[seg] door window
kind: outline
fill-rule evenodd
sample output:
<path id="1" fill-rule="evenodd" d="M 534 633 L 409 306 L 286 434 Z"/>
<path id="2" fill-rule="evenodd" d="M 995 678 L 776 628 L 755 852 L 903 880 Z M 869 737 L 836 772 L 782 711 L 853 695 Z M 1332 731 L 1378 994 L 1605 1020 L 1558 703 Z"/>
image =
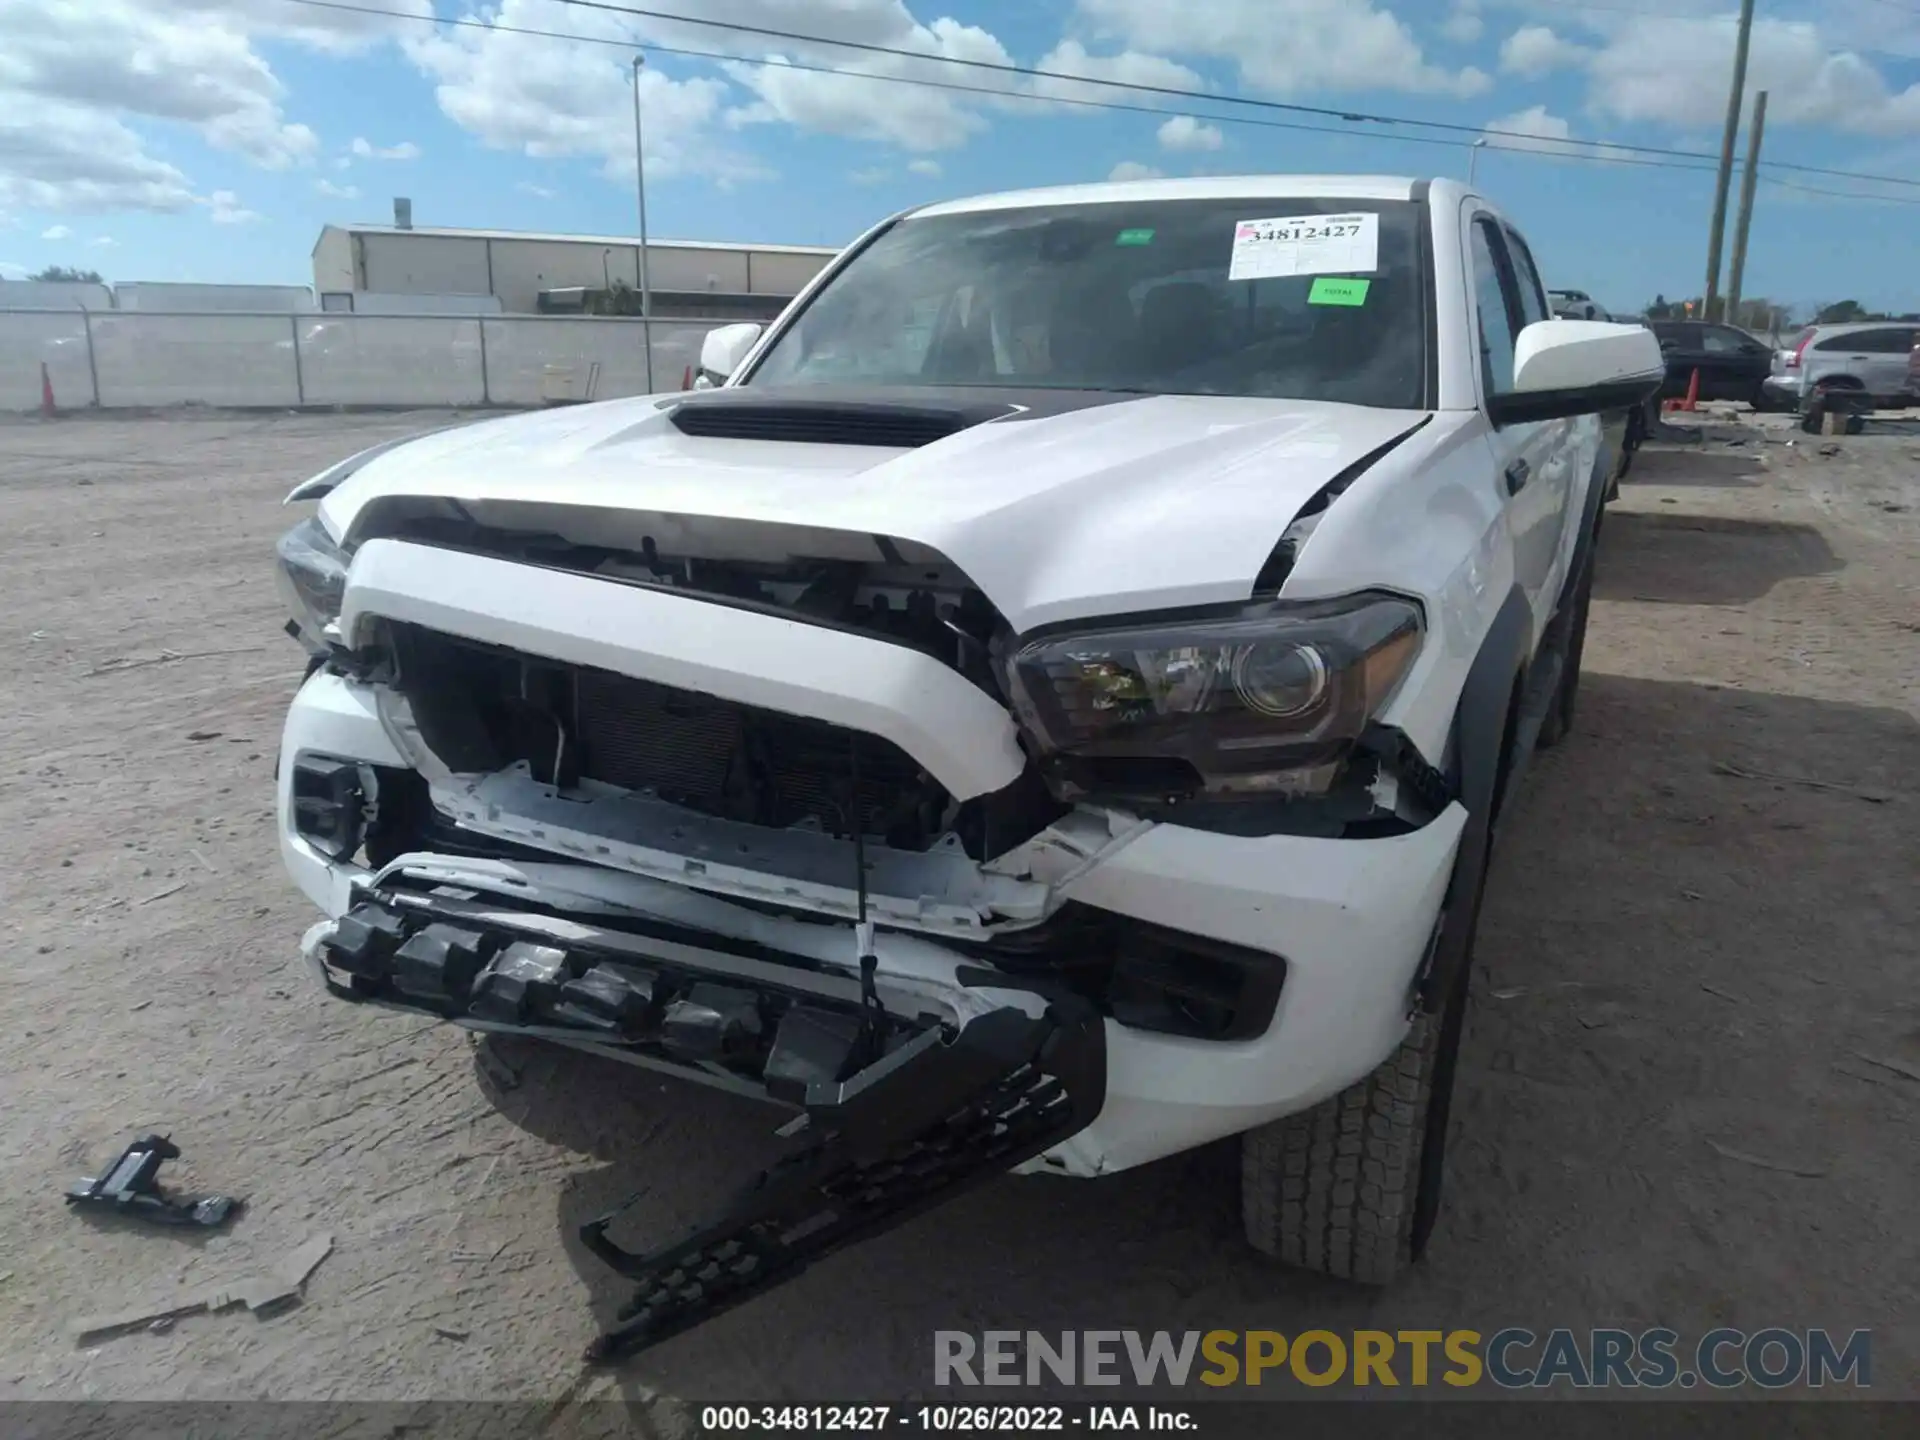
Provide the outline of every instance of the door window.
<path id="1" fill-rule="evenodd" d="M 1517 281 L 1523 325 L 1550 318 L 1551 312 L 1536 268 L 1526 243 L 1509 227 L 1504 233 Z M 1583 293 L 1576 298 L 1583 308 L 1591 303 Z"/>
<path id="2" fill-rule="evenodd" d="M 1905 355 L 1911 351 L 1913 343 L 1913 332 L 1905 329 L 1886 328 L 1859 332 L 1851 337 L 1851 347 L 1856 353 L 1875 354 L 1896 354 Z"/>
<path id="3" fill-rule="evenodd" d="M 1484 388 L 1488 396 L 1510 393 L 1513 388 L 1518 307 L 1514 284 L 1508 271 L 1505 248 L 1492 221 L 1481 219 L 1473 223 L 1471 241 L 1472 267 Z"/>
<path id="4" fill-rule="evenodd" d="M 1756 347 L 1756 342 L 1742 332 L 1725 327 L 1711 327 L 1704 332 L 1702 349 L 1708 354 L 1737 355 L 1751 353 Z"/>

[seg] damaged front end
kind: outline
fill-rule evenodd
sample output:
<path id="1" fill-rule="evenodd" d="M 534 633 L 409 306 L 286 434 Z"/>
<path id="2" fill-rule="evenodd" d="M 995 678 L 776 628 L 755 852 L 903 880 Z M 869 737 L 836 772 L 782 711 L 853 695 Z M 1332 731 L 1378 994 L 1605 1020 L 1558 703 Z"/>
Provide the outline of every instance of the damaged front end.
<path id="1" fill-rule="evenodd" d="M 1444 779 L 1376 716 L 1416 653 L 1425 618 L 1415 602 L 1380 592 L 1308 605 L 1270 601 L 1119 626 L 1015 636 L 968 578 L 927 547 L 874 537 L 614 512 L 387 501 L 367 507 L 349 553 L 312 523 L 281 549 L 295 631 L 325 673 L 314 681 L 379 737 L 379 750 L 292 744 L 283 752 L 283 841 L 323 860 L 330 914 L 303 945 L 316 977 L 341 998 L 438 1016 L 471 1029 L 538 1037 L 769 1101 L 793 1112 L 784 1153 L 718 1220 L 674 1244 L 635 1254 L 610 1238 L 611 1216 L 582 1229 L 587 1247 L 641 1286 L 632 1308 L 596 1352 L 606 1357 L 653 1343 L 975 1183 L 1060 1149 L 1098 1118 L 1107 1092 L 1109 1030 L 1167 1038 L 1170 1065 L 1200 1062 L 1185 1046 L 1256 1041 L 1272 1028 L 1290 966 L 1263 929 L 1229 942 L 1177 909 L 1164 926 L 1077 895 L 1084 880 L 1168 820 L 1214 835 L 1389 835 L 1418 828 L 1448 803 Z"/>
<path id="2" fill-rule="evenodd" d="M 585 1246 L 638 1288 L 615 1326 L 596 1339 L 588 1358 L 608 1361 L 660 1342 L 795 1275 L 841 1246 L 888 1228 L 1039 1155 L 1094 1122 L 1105 1096 L 1104 1019 L 1078 996 L 983 988 L 1009 983 L 981 970 L 978 989 L 889 981 L 882 987 L 853 981 L 813 956 L 684 928 L 618 904 L 560 890 L 534 866 L 405 856 L 374 876 L 349 914 L 312 930 L 303 949 L 321 981 L 341 998 L 439 1014 L 474 1029 L 537 1036 L 769 1099 L 797 1112 L 779 1132 L 786 1149 L 714 1220 L 650 1252 L 629 1251 L 610 1235 L 618 1210 L 581 1227 Z"/>

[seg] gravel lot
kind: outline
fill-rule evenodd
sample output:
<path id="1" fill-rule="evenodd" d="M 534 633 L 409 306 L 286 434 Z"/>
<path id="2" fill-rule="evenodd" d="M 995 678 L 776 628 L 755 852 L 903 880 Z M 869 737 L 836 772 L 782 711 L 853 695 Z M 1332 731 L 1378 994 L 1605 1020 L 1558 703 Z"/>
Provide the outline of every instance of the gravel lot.
<path id="1" fill-rule="evenodd" d="M 1920 993 L 1920 432 L 1825 441 L 1756 423 L 1645 452 L 1606 522 L 1578 731 L 1534 768 L 1495 868 L 1457 1097 L 1447 1205 L 1427 1263 L 1392 1293 L 1371 1296 L 1268 1268 L 1241 1246 L 1228 1152 L 1208 1151 L 1095 1184 L 1038 1178 L 993 1185 L 583 1387 L 575 1357 L 624 1292 L 575 1242 L 579 1222 L 640 1187 L 630 1241 L 690 1222 L 760 1163 L 768 1112 L 558 1050 L 476 1047 L 460 1032 L 324 1000 L 296 963 L 295 941 L 312 916 L 282 877 L 272 837 L 270 777 L 279 722 L 300 668 L 269 574 L 285 489 L 339 455 L 445 417 L 203 416 L 0 422 L 0 644 L 15 700 L 0 708 L 0 885 L 8 962 L 1 971 L 0 1398 L 555 1398 L 599 1388 L 708 1401 L 928 1394 L 934 1329 L 1672 1326 L 1690 1338 L 1713 1325 L 1874 1327 L 1876 1392 L 1920 1396 Z M 59 1191 L 145 1129 L 170 1130 L 185 1150 L 174 1183 L 244 1192 L 251 1208 L 217 1237 L 95 1225 L 62 1211 Z M 79 1347 L 70 1320 L 261 1270 L 319 1230 L 337 1241 L 295 1310 L 270 1320 L 230 1311 Z"/>

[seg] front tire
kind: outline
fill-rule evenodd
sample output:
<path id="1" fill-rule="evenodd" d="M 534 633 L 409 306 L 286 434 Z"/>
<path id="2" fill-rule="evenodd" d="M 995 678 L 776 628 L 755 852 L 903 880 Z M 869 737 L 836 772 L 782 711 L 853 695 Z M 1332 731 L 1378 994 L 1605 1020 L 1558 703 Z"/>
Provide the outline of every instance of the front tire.
<path id="1" fill-rule="evenodd" d="M 1414 1261 L 1421 1196 L 1425 1151 L 1440 1142 L 1429 1133 L 1436 1092 L 1451 1086 L 1452 1066 L 1445 1042 L 1458 1043 L 1458 1024 L 1449 1026 L 1441 1015 L 1420 1014 L 1392 1055 L 1367 1078 L 1314 1108 L 1245 1133 L 1242 1140 L 1242 1210 L 1246 1237 L 1253 1249 L 1289 1265 L 1372 1286 L 1388 1284 Z"/>

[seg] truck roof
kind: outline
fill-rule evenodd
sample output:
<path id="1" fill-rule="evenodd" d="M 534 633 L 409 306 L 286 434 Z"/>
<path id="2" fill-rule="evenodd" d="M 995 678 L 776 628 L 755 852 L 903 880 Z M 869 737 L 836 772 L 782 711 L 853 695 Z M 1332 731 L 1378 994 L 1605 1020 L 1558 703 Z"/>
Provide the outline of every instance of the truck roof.
<path id="1" fill-rule="evenodd" d="M 1421 181 L 1410 177 L 1304 174 L 1258 174 L 1254 175 L 1171 178 L 1072 185 L 993 193 L 931 204 L 913 211 L 917 215 L 943 215 L 1060 205 L 1116 204 L 1189 199 L 1313 198 L 1411 201 L 1422 184 L 1458 189 L 1457 181 Z"/>

